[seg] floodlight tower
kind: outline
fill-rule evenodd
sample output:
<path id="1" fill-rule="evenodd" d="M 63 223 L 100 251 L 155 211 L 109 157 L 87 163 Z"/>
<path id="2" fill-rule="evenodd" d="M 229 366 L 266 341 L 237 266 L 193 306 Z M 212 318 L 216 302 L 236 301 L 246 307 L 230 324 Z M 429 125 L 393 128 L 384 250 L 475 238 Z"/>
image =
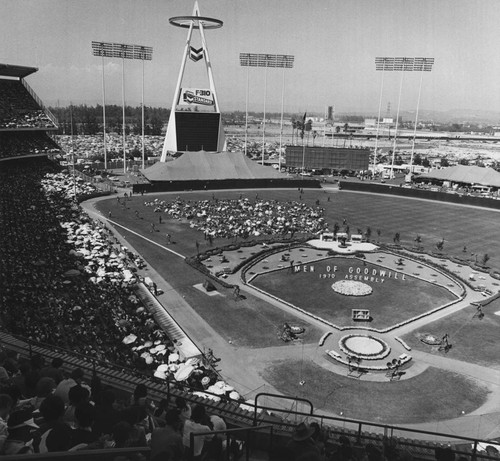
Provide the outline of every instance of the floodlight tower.
<path id="1" fill-rule="evenodd" d="M 420 71 L 431 70 L 433 61 L 433 58 L 396 57 L 377 57 L 375 60 L 377 71 L 394 71 L 401 72 L 401 76 L 398 101 L 394 138 L 391 168 L 391 179 L 393 175 L 398 127 L 399 120 L 400 106 L 403 82 L 404 73 L 411 71 Z"/>
<path id="2" fill-rule="evenodd" d="M 415 148 L 416 133 L 418 120 L 420 100 L 421 96 L 422 85 L 424 72 L 431 72 L 434 62 L 434 58 L 425 58 L 419 57 L 415 59 L 415 71 L 420 71 L 420 80 L 416 111 L 414 130 L 413 137 L 412 148 L 410 160 L 410 173 L 413 173 L 413 159 Z"/>
<path id="3" fill-rule="evenodd" d="M 262 164 L 264 164 L 265 138 L 266 110 L 267 80 L 267 68 L 283 68 L 282 83 L 281 108 L 280 142 L 279 159 L 279 168 L 281 172 L 281 161 L 282 139 L 283 126 L 284 104 L 285 69 L 289 68 L 293 68 L 294 62 L 294 55 L 265 54 L 248 53 L 240 53 L 240 65 L 243 67 L 247 67 L 247 84 L 246 107 L 245 138 L 245 156 L 247 152 L 248 111 L 249 67 L 265 67 L 264 104 L 263 127 Z"/>
<path id="4" fill-rule="evenodd" d="M 373 168 L 373 176 L 375 176 L 376 168 L 376 161 L 378 148 L 378 144 L 380 125 L 381 111 L 383 90 L 384 84 L 384 80 L 386 60 L 389 60 L 390 58 L 381 57 L 377 57 L 375 60 L 376 66 L 376 70 L 381 70 L 382 72 L 381 85 L 379 103 L 377 123 L 377 127 L 376 134 L 374 151 Z"/>
<path id="5" fill-rule="evenodd" d="M 118 58 L 122 58 L 122 131 L 123 153 L 123 170 L 126 174 L 126 155 L 125 132 L 126 121 L 125 120 L 125 76 L 124 65 L 125 59 L 143 60 L 142 99 L 142 160 L 144 168 L 144 60 L 152 60 L 152 47 L 137 45 L 131 45 L 119 43 L 101 42 L 92 41 L 93 56 L 102 56 L 102 73 L 103 103 L 103 130 L 104 142 L 105 168 L 107 168 L 105 120 L 105 98 L 104 75 L 104 57 Z"/>

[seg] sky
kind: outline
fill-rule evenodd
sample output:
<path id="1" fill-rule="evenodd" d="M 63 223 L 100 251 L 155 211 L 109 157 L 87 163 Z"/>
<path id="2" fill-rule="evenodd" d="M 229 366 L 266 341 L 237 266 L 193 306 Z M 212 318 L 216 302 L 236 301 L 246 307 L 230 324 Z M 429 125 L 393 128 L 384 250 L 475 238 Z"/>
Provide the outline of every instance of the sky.
<path id="1" fill-rule="evenodd" d="M 402 111 L 415 111 L 422 76 L 420 110 L 500 110 L 500 26 L 500 0 L 198 0 L 201 15 L 222 20 L 223 28 L 205 31 L 221 111 L 245 110 L 247 98 L 249 110 L 280 112 L 283 91 L 285 112 L 325 113 L 326 106 L 334 106 L 336 113 L 362 112 L 376 115 L 380 106 L 384 116 L 389 103 L 393 117 L 399 104 Z M 92 40 L 153 46 L 153 59 L 144 63 L 144 101 L 147 106 L 171 107 L 187 35 L 187 30 L 171 26 L 168 18 L 193 14 L 194 0 L 0 0 L 0 40 L 2 44 L 0 63 L 38 67 L 38 72 L 25 79 L 47 105 L 102 104 L 102 77 L 104 69 L 106 104 L 122 104 L 122 60 L 115 58 L 102 59 L 92 55 L 91 44 Z M 434 57 L 435 61 L 432 71 L 421 76 L 419 72 L 382 72 L 374 70 L 376 56 Z M 294 54 L 294 68 L 284 70 L 240 67 L 239 53 Z M 125 104 L 139 105 L 141 101 L 143 67 L 141 61 L 125 60 Z M 194 62 L 188 60 L 182 87 L 209 88 L 204 61 Z M 201 46 L 199 33 L 194 31 L 192 45 L 196 48 Z"/>

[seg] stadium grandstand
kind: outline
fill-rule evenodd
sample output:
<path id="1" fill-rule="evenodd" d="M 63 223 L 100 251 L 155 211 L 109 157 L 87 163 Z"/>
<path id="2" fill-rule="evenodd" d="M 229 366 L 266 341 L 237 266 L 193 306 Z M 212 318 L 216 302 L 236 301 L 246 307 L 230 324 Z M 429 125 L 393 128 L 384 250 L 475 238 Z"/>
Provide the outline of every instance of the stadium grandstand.
<path id="1" fill-rule="evenodd" d="M 2 65 L 6 83 L 2 82 L 2 109 L 0 189 L 0 448 L 1 459 L 115 460 L 206 460 L 241 459 L 306 460 L 450 460 L 460 456 L 467 460 L 498 459 L 493 446 L 475 438 L 421 431 L 324 415 L 305 400 L 306 411 L 292 411 L 281 405 L 263 405 L 258 398 L 271 396 L 259 393 L 252 402 L 245 401 L 236 390 L 224 383 L 213 353 L 200 351 L 194 342 L 159 304 L 156 285 L 145 277 L 146 261 L 126 247 L 120 235 L 107 227 L 106 220 L 91 218 L 78 203 L 101 193 L 83 179 L 66 174 L 50 157 L 51 149 L 57 149 L 47 134 L 57 126 L 21 80 L 37 69 Z M 119 204 L 127 205 L 127 195 L 115 198 Z M 275 395 L 272 402 L 297 398 Z M 480 450 L 485 443 L 491 450 Z"/>
<path id="2" fill-rule="evenodd" d="M 24 79 L 38 70 L 37 68 L 4 64 L 0 64 L 0 160 L 23 156 L 45 156 L 49 154 L 58 154 L 62 149 L 50 138 L 50 133 L 55 132 L 58 128 L 56 120 Z"/>

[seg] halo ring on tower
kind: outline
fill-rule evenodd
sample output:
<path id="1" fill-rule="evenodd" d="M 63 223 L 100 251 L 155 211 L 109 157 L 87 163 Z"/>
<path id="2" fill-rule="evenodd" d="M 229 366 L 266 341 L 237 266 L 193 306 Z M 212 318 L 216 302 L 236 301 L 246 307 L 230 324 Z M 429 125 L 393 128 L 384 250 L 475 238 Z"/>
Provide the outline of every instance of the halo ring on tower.
<path id="1" fill-rule="evenodd" d="M 169 18 L 169 23 L 177 27 L 184 28 L 190 28 L 191 26 L 195 29 L 199 29 L 201 24 L 204 29 L 217 29 L 223 27 L 223 21 L 214 18 L 198 16 L 178 16 Z"/>

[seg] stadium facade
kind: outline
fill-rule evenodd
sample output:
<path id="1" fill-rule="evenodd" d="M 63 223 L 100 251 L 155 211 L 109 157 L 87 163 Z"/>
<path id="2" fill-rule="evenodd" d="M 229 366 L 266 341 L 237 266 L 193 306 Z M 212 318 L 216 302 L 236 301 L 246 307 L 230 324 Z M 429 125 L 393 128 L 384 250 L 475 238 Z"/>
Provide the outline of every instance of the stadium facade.
<path id="1" fill-rule="evenodd" d="M 61 149 L 48 134 L 55 133 L 58 127 L 55 117 L 51 114 L 25 80 L 27 76 L 37 72 L 38 68 L 6 64 L 0 64 L 0 161 L 21 157 L 45 156 L 60 153 Z"/>

